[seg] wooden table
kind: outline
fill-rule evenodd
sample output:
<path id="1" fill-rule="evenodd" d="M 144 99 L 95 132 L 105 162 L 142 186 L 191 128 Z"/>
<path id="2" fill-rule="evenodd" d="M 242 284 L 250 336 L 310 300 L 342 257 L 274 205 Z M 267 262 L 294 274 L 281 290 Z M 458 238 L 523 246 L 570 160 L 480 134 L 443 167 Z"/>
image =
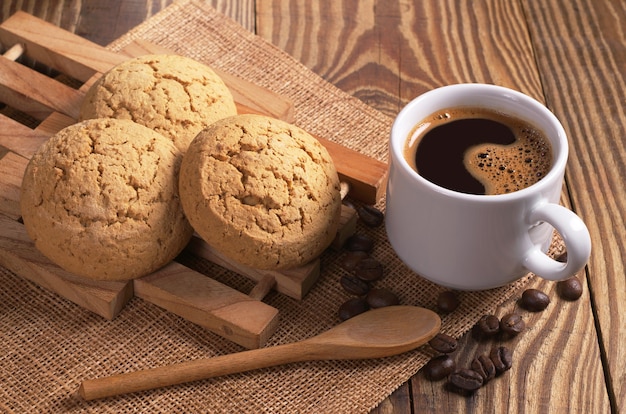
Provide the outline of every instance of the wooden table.
<path id="1" fill-rule="evenodd" d="M 623 258 L 626 254 L 626 98 L 626 3 L 621 0 L 483 0 L 472 2 L 449 0 L 386 1 L 380 0 L 326 0 L 317 2 L 278 0 L 210 0 L 214 6 L 250 30 L 288 52 L 325 79 L 391 117 L 410 99 L 434 87 L 461 82 L 493 83 L 517 89 L 543 101 L 563 122 L 572 144 L 562 203 L 570 206 L 587 222 L 593 241 L 592 256 L 586 269 L 580 275 L 585 281 L 585 293 L 579 301 L 568 303 L 561 302 L 527 318 L 528 331 L 508 345 L 515 348 L 514 368 L 469 398 L 445 390 L 440 383 L 430 383 L 419 373 L 373 410 L 379 413 L 440 412 L 492 412 L 591 413 L 626 412 L 626 277 Z M 40 2 L 4 1 L 0 10 L 1 21 L 9 17 L 18 7 L 104 46 L 172 2 L 168 0 L 61 1 L 49 0 Z M 479 345 L 469 334 L 462 338 L 458 358 L 469 360 Z M 532 284 L 555 298 L 554 284 L 537 280 Z M 517 307 L 513 299 L 498 311 L 503 313 Z"/>

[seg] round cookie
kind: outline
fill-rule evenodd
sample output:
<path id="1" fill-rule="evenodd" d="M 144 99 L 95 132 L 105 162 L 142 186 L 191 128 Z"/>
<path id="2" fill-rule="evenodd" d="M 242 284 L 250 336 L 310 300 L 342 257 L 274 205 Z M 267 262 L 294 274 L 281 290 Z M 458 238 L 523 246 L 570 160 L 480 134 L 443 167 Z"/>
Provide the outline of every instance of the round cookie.
<path id="1" fill-rule="evenodd" d="M 232 95 L 222 80 L 211 68 L 193 59 L 177 55 L 147 55 L 124 62 L 116 66 L 103 75 L 89 90 L 81 106 L 80 119 L 107 118 L 129 119 L 146 126 L 173 140 L 176 146 L 184 152 L 197 133 L 216 120 L 234 115 L 237 111 Z"/>
<path id="2" fill-rule="evenodd" d="M 65 270 L 87 278 L 102 280 L 128 280 L 148 274 L 170 262 L 181 251 L 191 238 L 193 231 L 183 212 L 178 195 L 178 173 L 183 156 L 170 140 L 148 128 L 128 120 L 96 119 L 81 122 L 63 129 L 42 145 L 29 162 L 22 182 L 21 211 L 26 229 L 38 250 Z"/>
<path id="3" fill-rule="evenodd" d="M 306 263 L 319 256 L 335 237 L 340 217 L 341 205 L 338 175 L 327 150 L 314 138 L 300 128 L 279 120 L 259 115 L 239 115 L 218 121 L 204 130 L 193 140 L 182 162 L 179 185 L 183 208 L 194 229 L 207 243 L 226 256 L 242 264 L 261 269 L 286 269 Z"/>

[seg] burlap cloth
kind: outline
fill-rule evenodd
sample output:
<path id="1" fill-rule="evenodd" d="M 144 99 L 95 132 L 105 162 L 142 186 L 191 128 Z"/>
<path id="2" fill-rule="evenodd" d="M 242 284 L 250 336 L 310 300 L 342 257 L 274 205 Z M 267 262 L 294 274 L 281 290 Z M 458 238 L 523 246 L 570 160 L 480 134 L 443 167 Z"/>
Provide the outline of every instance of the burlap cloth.
<path id="1" fill-rule="evenodd" d="M 342 361 L 299 363 L 93 402 L 85 402 L 76 393 L 81 380 L 179 362 L 241 351 L 241 347 L 141 299 L 133 298 L 114 321 L 108 321 L 27 281 L 0 267 L 0 411 L 22 413 L 61 412 L 228 412 L 356 413 L 369 411 L 417 372 L 430 357 L 427 347 L 395 357 L 365 361 Z M 291 99 L 295 105 L 295 123 L 313 133 L 344 144 L 381 160 L 387 160 L 387 140 L 392 120 L 326 82 L 286 54 L 204 4 L 185 0 L 169 7 L 109 46 L 116 51 L 137 37 L 147 40 L 259 84 Z M 267 346 L 297 341 L 321 332 L 338 323 L 337 307 L 349 297 L 339 286 L 341 251 L 323 254 L 321 278 L 302 302 L 272 291 L 264 301 L 280 310 L 280 325 Z M 373 236 L 377 242 L 373 255 L 385 265 L 386 277 L 378 286 L 386 286 L 399 294 L 402 303 L 435 309 L 435 299 L 442 288 L 423 280 L 405 267 L 392 251 L 386 239 L 384 228 L 370 229 L 359 224 L 358 231 Z M 461 308 L 443 318 L 443 331 L 456 337 L 465 333 L 481 315 L 490 312 L 517 293 L 533 276 L 528 276 L 512 285 L 488 291 L 460 293 Z M 243 292 L 248 292 L 252 283 L 215 265 L 186 256 L 185 263 Z M 552 249 L 562 249 L 562 242 L 556 238 Z"/>

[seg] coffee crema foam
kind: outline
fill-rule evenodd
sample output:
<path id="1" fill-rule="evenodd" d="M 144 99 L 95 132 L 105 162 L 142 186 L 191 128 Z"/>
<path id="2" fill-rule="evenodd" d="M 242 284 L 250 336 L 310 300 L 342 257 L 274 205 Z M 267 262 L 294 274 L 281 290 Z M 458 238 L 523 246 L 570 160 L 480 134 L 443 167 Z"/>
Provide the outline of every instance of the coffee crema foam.
<path id="1" fill-rule="evenodd" d="M 506 145 L 483 144 L 468 149 L 465 154 L 464 163 L 469 172 L 484 185 L 486 195 L 504 194 L 526 188 L 536 183 L 548 173 L 552 164 L 552 149 L 535 129 L 523 129 L 516 133 L 517 138 L 514 144 Z"/>
<path id="2" fill-rule="evenodd" d="M 552 166 L 552 148 L 545 134 L 527 122 L 492 110 L 474 107 L 467 108 L 463 107 L 444 110 L 436 113 L 419 123 L 413 130 L 405 146 L 405 158 L 418 173 L 434 183 L 455 191 L 477 194 L 493 195 L 504 194 L 520 190 L 535 184 L 549 172 Z"/>

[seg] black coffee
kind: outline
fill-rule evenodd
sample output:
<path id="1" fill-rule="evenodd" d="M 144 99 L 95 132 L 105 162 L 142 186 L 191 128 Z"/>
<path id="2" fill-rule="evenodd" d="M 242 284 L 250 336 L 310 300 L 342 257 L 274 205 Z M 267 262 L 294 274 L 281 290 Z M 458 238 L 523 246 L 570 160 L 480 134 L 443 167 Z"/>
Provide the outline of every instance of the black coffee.
<path id="1" fill-rule="evenodd" d="M 525 121 L 483 108 L 454 108 L 441 111 L 420 122 L 412 131 L 405 147 L 405 158 L 421 176 L 438 185 L 454 191 L 472 194 L 503 194 L 523 189 L 535 183 L 548 173 L 552 164 L 552 151 L 549 141 L 543 133 Z"/>

